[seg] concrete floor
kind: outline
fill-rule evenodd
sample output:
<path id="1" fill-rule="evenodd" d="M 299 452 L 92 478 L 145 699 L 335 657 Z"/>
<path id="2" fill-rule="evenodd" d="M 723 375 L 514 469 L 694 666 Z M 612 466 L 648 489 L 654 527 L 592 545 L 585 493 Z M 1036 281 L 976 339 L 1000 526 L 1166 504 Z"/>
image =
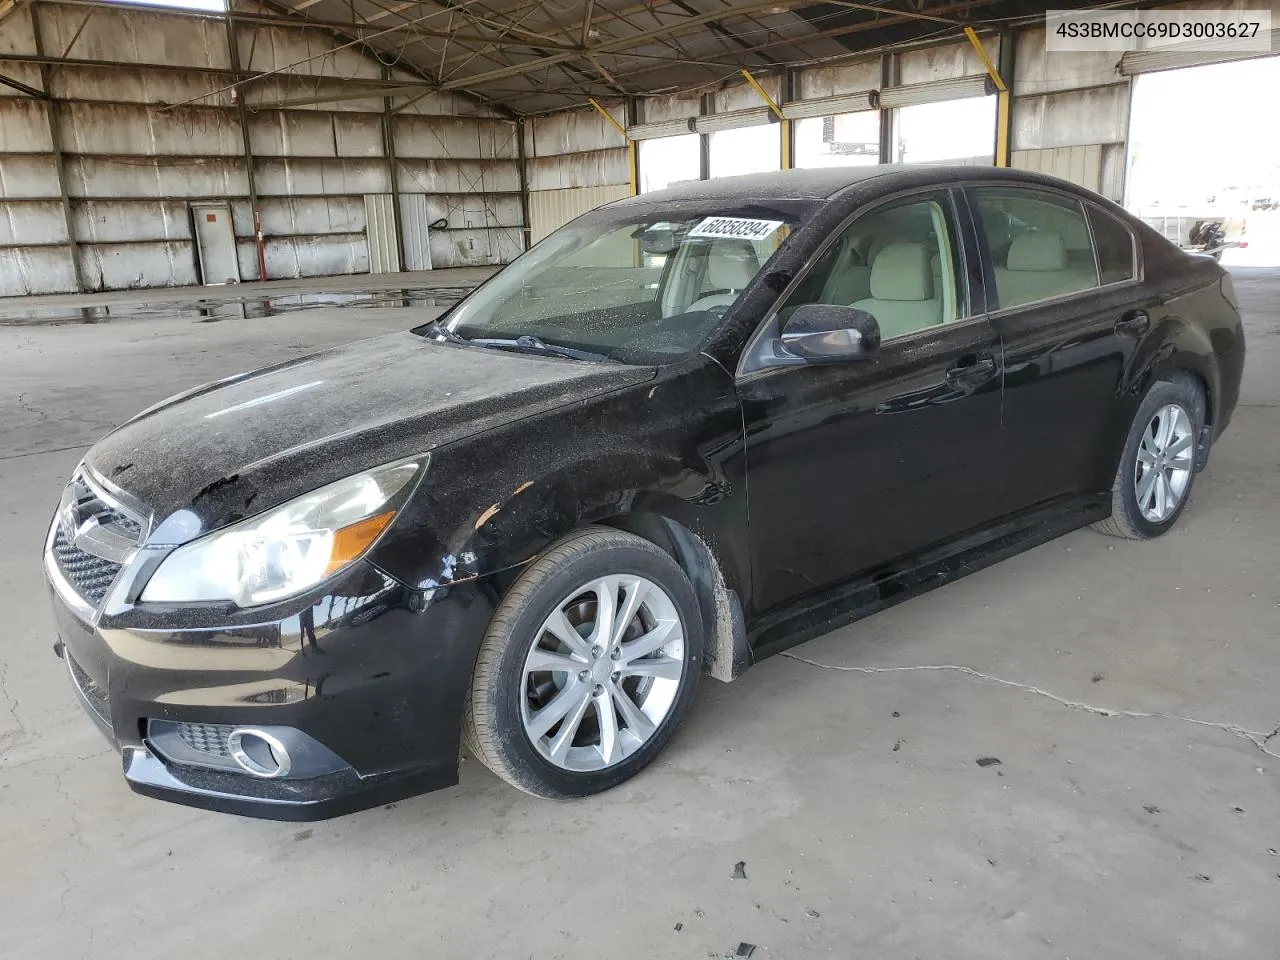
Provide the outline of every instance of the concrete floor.
<path id="1" fill-rule="evenodd" d="M 0 329 L 0 593 L 11 609 L 0 650 L 0 955 L 17 958 L 327 957 L 706 958 L 756 943 L 755 958 L 851 958 L 1275 958 L 1280 929 L 1280 736 L 1264 742 L 1280 723 L 1280 547 L 1280 269 L 1240 269 L 1236 284 L 1247 309 L 1250 353 L 1242 406 L 1173 534 L 1143 545 L 1081 531 L 797 649 L 796 654 L 847 672 L 775 657 L 730 686 L 706 682 L 689 724 L 645 775 L 608 795 L 566 806 L 527 798 L 469 761 L 458 788 L 332 822 L 289 826 L 209 814 L 135 797 L 124 786 L 117 761 L 76 705 L 56 659 L 40 575 L 39 543 L 63 480 L 86 444 L 137 409 L 191 384 L 344 340 L 407 326 L 420 311 L 330 309 L 208 324 L 175 319 Z"/>

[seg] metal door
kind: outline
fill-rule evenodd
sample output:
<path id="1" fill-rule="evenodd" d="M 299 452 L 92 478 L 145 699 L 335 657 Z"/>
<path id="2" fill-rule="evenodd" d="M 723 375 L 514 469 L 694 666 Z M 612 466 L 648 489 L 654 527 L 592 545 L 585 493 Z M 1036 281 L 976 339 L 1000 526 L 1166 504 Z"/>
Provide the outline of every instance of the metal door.
<path id="1" fill-rule="evenodd" d="M 207 285 L 237 283 L 241 280 L 230 204 L 225 202 L 191 203 L 191 208 L 200 277 L 202 282 Z"/>

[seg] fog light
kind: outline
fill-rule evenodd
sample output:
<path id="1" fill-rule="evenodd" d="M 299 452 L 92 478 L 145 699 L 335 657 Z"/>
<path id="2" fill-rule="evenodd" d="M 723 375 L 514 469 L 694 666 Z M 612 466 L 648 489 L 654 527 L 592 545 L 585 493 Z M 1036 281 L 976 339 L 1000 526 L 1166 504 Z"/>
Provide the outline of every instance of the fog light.
<path id="1" fill-rule="evenodd" d="M 291 767 L 291 759 L 287 749 L 279 739 L 267 732 L 253 728 L 236 728 L 228 735 L 227 744 L 231 756 L 240 767 L 252 775 L 263 778 L 279 778 L 287 775 Z"/>

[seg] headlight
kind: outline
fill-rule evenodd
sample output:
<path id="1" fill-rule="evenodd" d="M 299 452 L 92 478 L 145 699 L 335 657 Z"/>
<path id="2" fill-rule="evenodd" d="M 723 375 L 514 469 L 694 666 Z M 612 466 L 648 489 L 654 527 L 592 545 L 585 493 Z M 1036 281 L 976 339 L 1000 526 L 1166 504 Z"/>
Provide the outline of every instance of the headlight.
<path id="1" fill-rule="evenodd" d="M 244 608 L 299 594 L 362 557 L 388 527 L 426 469 L 430 456 L 425 455 L 388 464 L 334 483 L 176 549 L 160 565 L 140 595 L 143 602 L 231 601 Z"/>

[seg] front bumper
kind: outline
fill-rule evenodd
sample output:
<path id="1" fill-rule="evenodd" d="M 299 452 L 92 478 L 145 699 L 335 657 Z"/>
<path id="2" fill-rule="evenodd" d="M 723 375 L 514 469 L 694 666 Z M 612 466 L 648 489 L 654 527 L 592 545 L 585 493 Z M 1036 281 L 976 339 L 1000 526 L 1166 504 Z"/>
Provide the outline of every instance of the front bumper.
<path id="1" fill-rule="evenodd" d="M 83 708 L 121 753 L 126 781 L 136 793 L 207 809 L 276 820 L 316 820 L 341 815 L 457 783 L 462 706 L 478 647 L 493 612 L 494 596 L 484 580 L 425 591 L 411 590 L 362 560 L 347 573 L 287 605 L 228 614 L 222 624 L 211 609 L 162 611 L 110 604 L 88 615 L 63 584 L 49 583 L 58 636 L 55 650 L 66 659 L 71 683 Z M 334 760 L 311 775 L 304 765 L 280 778 L 261 778 L 234 768 L 178 758 L 153 731 L 173 724 L 290 730 Z"/>

